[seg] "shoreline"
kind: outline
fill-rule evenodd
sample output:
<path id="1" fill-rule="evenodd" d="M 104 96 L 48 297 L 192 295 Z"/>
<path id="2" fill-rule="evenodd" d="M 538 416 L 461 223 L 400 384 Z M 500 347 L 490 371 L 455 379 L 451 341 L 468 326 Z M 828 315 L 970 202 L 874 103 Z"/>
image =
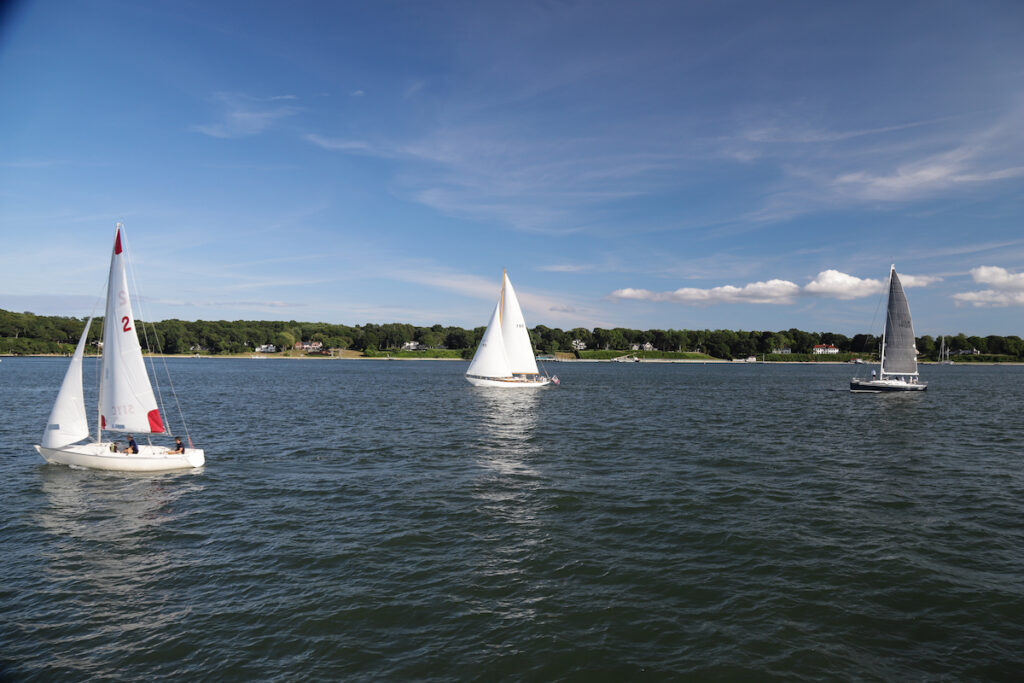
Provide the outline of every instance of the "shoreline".
<path id="1" fill-rule="evenodd" d="M 352 355 L 334 356 L 317 356 L 313 355 L 293 356 L 241 354 L 223 355 L 153 354 L 145 354 L 144 358 L 215 360 L 292 360 L 315 361 L 331 360 L 362 361 L 422 361 L 469 362 L 469 359 L 436 357 L 367 357 L 353 353 Z M 859 365 L 877 366 L 879 362 L 853 363 L 845 361 L 759 361 L 753 362 L 718 359 L 642 359 L 624 364 L 685 364 L 742 366 L 757 365 L 834 365 L 855 367 Z M 1003 362 L 981 362 L 953 363 L 957 367 L 986 366 L 1023 366 L 1024 362 L 1018 361 L 1007 361 Z M 613 363 L 620 362 L 610 359 L 574 359 L 543 359 L 541 363 Z M 0 358 L 70 358 L 70 354 L 0 354 Z M 919 366 L 935 366 L 942 365 L 939 361 L 919 361 Z M 99 358 L 99 356 L 89 355 L 84 358 Z"/>

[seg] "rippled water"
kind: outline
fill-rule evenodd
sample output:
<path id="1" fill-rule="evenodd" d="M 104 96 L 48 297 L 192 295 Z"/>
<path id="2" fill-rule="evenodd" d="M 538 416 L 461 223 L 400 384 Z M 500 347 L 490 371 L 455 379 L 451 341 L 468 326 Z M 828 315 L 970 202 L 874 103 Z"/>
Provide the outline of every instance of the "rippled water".
<path id="1" fill-rule="evenodd" d="M 847 366 L 556 364 L 563 386 L 534 392 L 504 392 L 468 386 L 460 362 L 173 360 L 168 362 L 196 444 L 207 449 L 207 467 L 187 474 L 121 475 L 45 465 L 33 450 L 51 406 L 67 360 L 5 358 L 0 366 L 0 542 L 0 680 L 262 679 L 719 679 L 1020 680 L 1024 662 L 1024 367 L 924 367 L 930 391 L 916 396 L 849 394 Z"/>

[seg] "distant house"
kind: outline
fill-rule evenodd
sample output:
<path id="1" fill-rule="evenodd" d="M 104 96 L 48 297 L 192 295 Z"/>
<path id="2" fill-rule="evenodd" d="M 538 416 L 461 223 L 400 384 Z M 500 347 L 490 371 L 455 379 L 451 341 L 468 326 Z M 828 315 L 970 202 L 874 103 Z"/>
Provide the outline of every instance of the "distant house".
<path id="1" fill-rule="evenodd" d="M 259 346 L 254 350 L 258 353 L 276 353 L 277 349 L 275 345 L 271 344 L 264 344 Z"/>
<path id="2" fill-rule="evenodd" d="M 814 346 L 812 350 L 813 354 L 821 355 L 822 354 L 839 354 L 839 348 L 831 344 L 819 344 Z"/>
<path id="3" fill-rule="evenodd" d="M 642 344 L 631 344 L 631 350 L 637 351 L 641 350 L 646 351 L 652 351 L 656 349 L 653 344 L 649 342 Z"/>
<path id="4" fill-rule="evenodd" d="M 298 341 L 293 344 L 293 350 L 300 350 L 309 353 L 318 353 L 322 352 L 323 348 L 322 342 L 316 341 Z"/>
<path id="5" fill-rule="evenodd" d="M 402 349 L 403 350 L 415 351 L 420 350 L 425 350 L 429 347 L 422 344 L 418 341 L 414 341 L 403 342 Z"/>
<path id="6" fill-rule="evenodd" d="M 771 353 L 776 354 L 781 354 L 785 355 L 793 353 L 790 347 L 783 347 L 781 348 L 776 348 L 772 349 Z"/>
<path id="7" fill-rule="evenodd" d="M 587 345 L 582 341 L 578 339 L 573 339 L 571 342 L 571 346 L 574 350 L 581 351 L 586 349 Z"/>
<path id="8" fill-rule="evenodd" d="M 959 350 L 952 353 L 952 355 L 960 356 L 975 355 L 980 355 L 980 351 L 975 348 L 968 350 Z"/>

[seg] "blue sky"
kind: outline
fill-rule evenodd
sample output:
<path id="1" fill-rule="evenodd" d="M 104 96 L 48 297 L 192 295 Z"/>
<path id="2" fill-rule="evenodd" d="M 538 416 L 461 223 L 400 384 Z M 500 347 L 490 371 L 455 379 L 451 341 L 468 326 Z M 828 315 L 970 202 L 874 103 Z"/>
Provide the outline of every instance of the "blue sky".
<path id="1" fill-rule="evenodd" d="M 879 330 L 880 290 L 892 262 L 903 275 L 918 334 L 1023 334 L 1024 323 L 1024 4 L 1013 2 L 686 2 L 682 3 L 294 2 L 26 2 L 7 10 L 0 33 L 0 308 L 44 314 L 88 315 L 102 291 L 115 222 L 122 220 L 147 319 L 288 319 L 344 323 L 485 324 L 507 267 L 530 325 L 655 328 L 801 329 L 853 333 Z"/>

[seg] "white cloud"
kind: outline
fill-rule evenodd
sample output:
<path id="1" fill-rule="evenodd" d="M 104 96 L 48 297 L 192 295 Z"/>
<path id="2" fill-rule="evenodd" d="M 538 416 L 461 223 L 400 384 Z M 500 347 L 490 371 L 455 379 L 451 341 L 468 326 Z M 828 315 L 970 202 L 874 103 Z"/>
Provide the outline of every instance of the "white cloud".
<path id="1" fill-rule="evenodd" d="M 1024 292 L 1011 292 L 991 290 L 984 290 L 972 292 L 958 293 L 953 295 L 954 300 L 958 303 L 970 304 L 976 307 L 999 307 L 1015 305 L 1024 305 Z"/>
<path id="2" fill-rule="evenodd" d="M 612 292 L 611 298 L 636 300 L 665 301 L 694 304 L 743 303 L 778 304 L 790 303 L 800 292 L 800 286 L 787 280 L 774 279 L 764 282 L 750 283 L 742 287 L 727 285 L 707 289 L 697 288 L 682 288 L 668 292 L 652 292 L 648 290 L 627 288 Z"/>
<path id="3" fill-rule="evenodd" d="M 792 282 L 780 279 L 750 283 L 742 287 L 728 285 L 711 288 L 682 288 L 668 292 L 654 292 L 643 289 L 626 288 L 614 291 L 610 296 L 617 299 L 664 301 L 693 304 L 745 303 L 768 304 L 791 304 L 797 296 L 808 295 L 848 300 L 885 292 L 887 285 L 887 280 L 860 278 L 832 269 L 821 272 L 803 288 Z M 907 275 L 900 274 L 900 280 L 905 287 L 921 287 L 940 281 L 940 277 Z"/>
<path id="4" fill-rule="evenodd" d="M 854 299 L 879 293 L 885 290 L 886 282 L 878 279 L 863 279 L 832 269 L 821 272 L 809 283 L 804 288 L 805 292 L 814 295 L 845 300 Z"/>
<path id="5" fill-rule="evenodd" d="M 952 296 L 957 303 L 971 304 L 976 307 L 996 307 L 1016 305 L 1024 305 L 1024 273 L 1013 273 L 1004 268 L 996 266 L 981 266 L 970 270 L 973 279 L 976 283 L 989 285 L 990 289 L 979 291 L 957 293 Z"/>
<path id="6" fill-rule="evenodd" d="M 190 126 L 190 129 L 210 136 L 225 139 L 249 136 L 261 133 L 278 121 L 293 115 L 298 112 L 297 108 L 289 105 L 267 104 L 275 101 L 296 99 L 290 95 L 272 97 L 265 100 L 251 97 L 247 95 L 234 93 L 217 93 L 214 98 L 220 103 L 223 109 L 223 120 L 214 123 Z"/>
<path id="7" fill-rule="evenodd" d="M 365 96 L 365 92 L 360 89 L 358 89 L 351 92 L 349 96 L 356 97 L 361 97 Z"/>
<path id="8" fill-rule="evenodd" d="M 1002 290 L 1020 290 L 1024 291 L 1024 273 L 1012 273 L 1004 268 L 996 266 L 981 266 L 970 270 L 971 274 L 974 280 L 979 283 L 992 285 L 994 288 Z"/>

